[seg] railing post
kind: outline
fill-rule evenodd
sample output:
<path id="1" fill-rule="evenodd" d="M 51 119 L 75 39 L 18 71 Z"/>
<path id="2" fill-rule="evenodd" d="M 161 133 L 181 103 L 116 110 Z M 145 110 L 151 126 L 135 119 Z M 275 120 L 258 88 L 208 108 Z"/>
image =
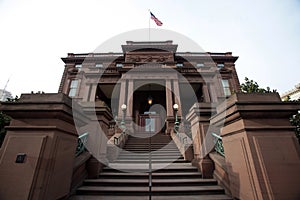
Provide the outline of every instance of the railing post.
<path id="1" fill-rule="evenodd" d="M 206 148 L 213 142 L 208 140 L 207 141 L 207 137 L 211 137 L 209 129 L 210 125 L 210 119 L 215 110 L 214 104 L 210 103 L 195 103 L 192 107 L 187 115 L 186 119 L 191 123 L 191 129 L 193 141 L 194 158 L 192 164 L 198 168 L 201 172 L 204 178 L 212 178 L 213 174 L 214 166 L 212 161 L 208 155 L 212 149 Z"/>

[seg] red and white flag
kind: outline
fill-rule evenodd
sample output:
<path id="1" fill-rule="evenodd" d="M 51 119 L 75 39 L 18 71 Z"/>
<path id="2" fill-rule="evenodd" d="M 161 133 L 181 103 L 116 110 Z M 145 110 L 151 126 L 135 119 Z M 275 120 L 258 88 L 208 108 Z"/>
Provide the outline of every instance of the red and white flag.
<path id="1" fill-rule="evenodd" d="M 157 26 L 161 26 L 164 24 L 157 18 L 156 18 L 154 14 L 150 11 L 151 19 L 153 19 L 157 25 Z"/>

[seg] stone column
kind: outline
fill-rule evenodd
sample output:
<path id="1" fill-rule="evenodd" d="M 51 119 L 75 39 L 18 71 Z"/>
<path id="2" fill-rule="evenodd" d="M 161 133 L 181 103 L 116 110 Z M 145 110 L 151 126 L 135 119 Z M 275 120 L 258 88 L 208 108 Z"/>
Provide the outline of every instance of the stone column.
<path id="1" fill-rule="evenodd" d="M 215 106 L 210 103 L 195 103 L 192 107 L 187 115 L 187 119 L 191 124 L 191 128 L 193 141 L 194 157 L 192 164 L 197 167 L 201 171 L 204 178 L 212 178 L 213 174 L 213 163 L 208 156 L 214 147 L 211 136 L 210 117 L 214 114 L 215 110 Z"/>
<path id="2" fill-rule="evenodd" d="M 10 125 L 7 129 L 7 134 L 0 152 L 0 193 L 1 199 L 62 199 L 68 195 L 70 188 L 74 163 L 75 153 L 78 137 L 74 124 L 72 106 L 72 102 L 70 98 L 60 92 L 59 94 L 30 94 L 22 95 L 18 102 L 3 102 L 0 109 L 12 118 Z M 76 116 L 81 116 L 79 112 Z M 86 123 L 82 121 L 82 124 Z"/>
<path id="3" fill-rule="evenodd" d="M 118 117 L 121 119 L 123 114 L 121 109 L 121 105 L 125 103 L 127 103 L 125 98 L 126 96 L 127 89 L 126 84 L 126 79 L 122 79 L 121 82 L 120 92 L 119 101 L 118 113 Z"/>
<path id="4" fill-rule="evenodd" d="M 203 95 L 204 97 L 204 102 L 211 102 L 209 93 L 207 84 L 205 83 L 207 82 L 204 82 L 202 88 Z"/>
<path id="5" fill-rule="evenodd" d="M 132 117 L 133 103 L 133 84 L 134 84 L 132 79 L 131 78 L 128 82 L 127 98 L 127 105 L 126 116 L 132 118 L 133 116 Z"/>
<path id="6" fill-rule="evenodd" d="M 174 99 L 175 103 L 179 105 L 178 111 L 177 112 L 178 116 L 181 116 L 182 114 L 182 109 L 180 95 L 178 80 L 179 79 L 175 79 L 174 81 L 173 79 L 174 94 Z"/>
<path id="7" fill-rule="evenodd" d="M 299 157 L 300 153 L 299 144 L 295 136 L 294 129 L 290 124 L 289 119 L 300 107 L 300 105 L 294 102 L 281 102 L 279 95 L 277 93 L 259 94 L 260 93 L 246 94 L 238 93 L 233 95 L 223 103 L 217 107 L 218 114 L 212 118 L 211 123 L 221 128 L 221 134 L 224 147 L 225 157 L 229 177 L 231 193 L 235 197 L 241 199 L 299 199 L 300 195 L 299 184 L 300 186 L 300 161 Z M 225 120 L 223 128 L 221 121 Z"/>
<path id="8" fill-rule="evenodd" d="M 95 100 L 96 95 L 97 91 L 98 83 L 92 83 L 91 86 L 92 87 L 90 93 L 88 92 L 90 91 L 87 91 L 87 95 L 89 95 L 89 100 L 90 102 L 94 102 Z"/>
<path id="9" fill-rule="evenodd" d="M 171 83 L 170 79 L 167 79 L 166 82 L 166 108 L 167 116 L 166 127 L 166 131 L 167 135 L 168 133 L 169 135 L 172 130 L 174 125 L 174 116 L 173 107 L 172 94 L 172 90 Z"/>
<path id="10" fill-rule="evenodd" d="M 170 80 L 166 80 L 166 105 L 167 117 L 173 117 L 173 107 L 172 96 L 172 92 L 171 81 Z"/>
<path id="11" fill-rule="evenodd" d="M 209 91 L 211 99 L 211 102 L 217 102 L 217 90 L 215 86 L 215 84 L 216 83 L 210 82 L 208 86 L 209 87 Z"/>

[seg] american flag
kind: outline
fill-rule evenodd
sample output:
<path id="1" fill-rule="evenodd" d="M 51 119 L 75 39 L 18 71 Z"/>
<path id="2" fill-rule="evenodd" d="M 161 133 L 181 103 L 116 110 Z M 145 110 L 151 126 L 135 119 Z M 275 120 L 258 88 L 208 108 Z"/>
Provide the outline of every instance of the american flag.
<path id="1" fill-rule="evenodd" d="M 157 26 L 161 26 L 164 24 L 157 18 L 156 18 L 154 14 L 150 11 L 151 19 L 153 19 L 157 25 Z"/>

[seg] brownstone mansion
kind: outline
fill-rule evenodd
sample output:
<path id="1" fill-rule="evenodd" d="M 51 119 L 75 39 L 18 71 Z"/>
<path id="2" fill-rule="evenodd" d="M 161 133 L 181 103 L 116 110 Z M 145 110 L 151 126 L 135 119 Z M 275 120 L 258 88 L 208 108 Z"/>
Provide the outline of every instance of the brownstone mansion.
<path id="1" fill-rule="evenodd" d="M 198 52 L 177 52 L 177 46 L 172 41 L 142 42 L 127 41 L 122 47 L 122 52 L 74 54 L 70 53 L 62 59 L 65 65 L 58 93 L 52 94 L 23 94 L 17 102 L 2 102 L 0 109 L 12 118 L 3 144 L 0 150 L 0 199 L 171 199 L 175 198 L 192 199 L 300 199 L 300 148 L 288 118 L 300 108 L 299 104 L 292 102 L 282 102 L 277 93 L 253 94 L 240 93 L 239 82 L 234 62 L 239 59 L 230 52 L 222 53 Z"/>

